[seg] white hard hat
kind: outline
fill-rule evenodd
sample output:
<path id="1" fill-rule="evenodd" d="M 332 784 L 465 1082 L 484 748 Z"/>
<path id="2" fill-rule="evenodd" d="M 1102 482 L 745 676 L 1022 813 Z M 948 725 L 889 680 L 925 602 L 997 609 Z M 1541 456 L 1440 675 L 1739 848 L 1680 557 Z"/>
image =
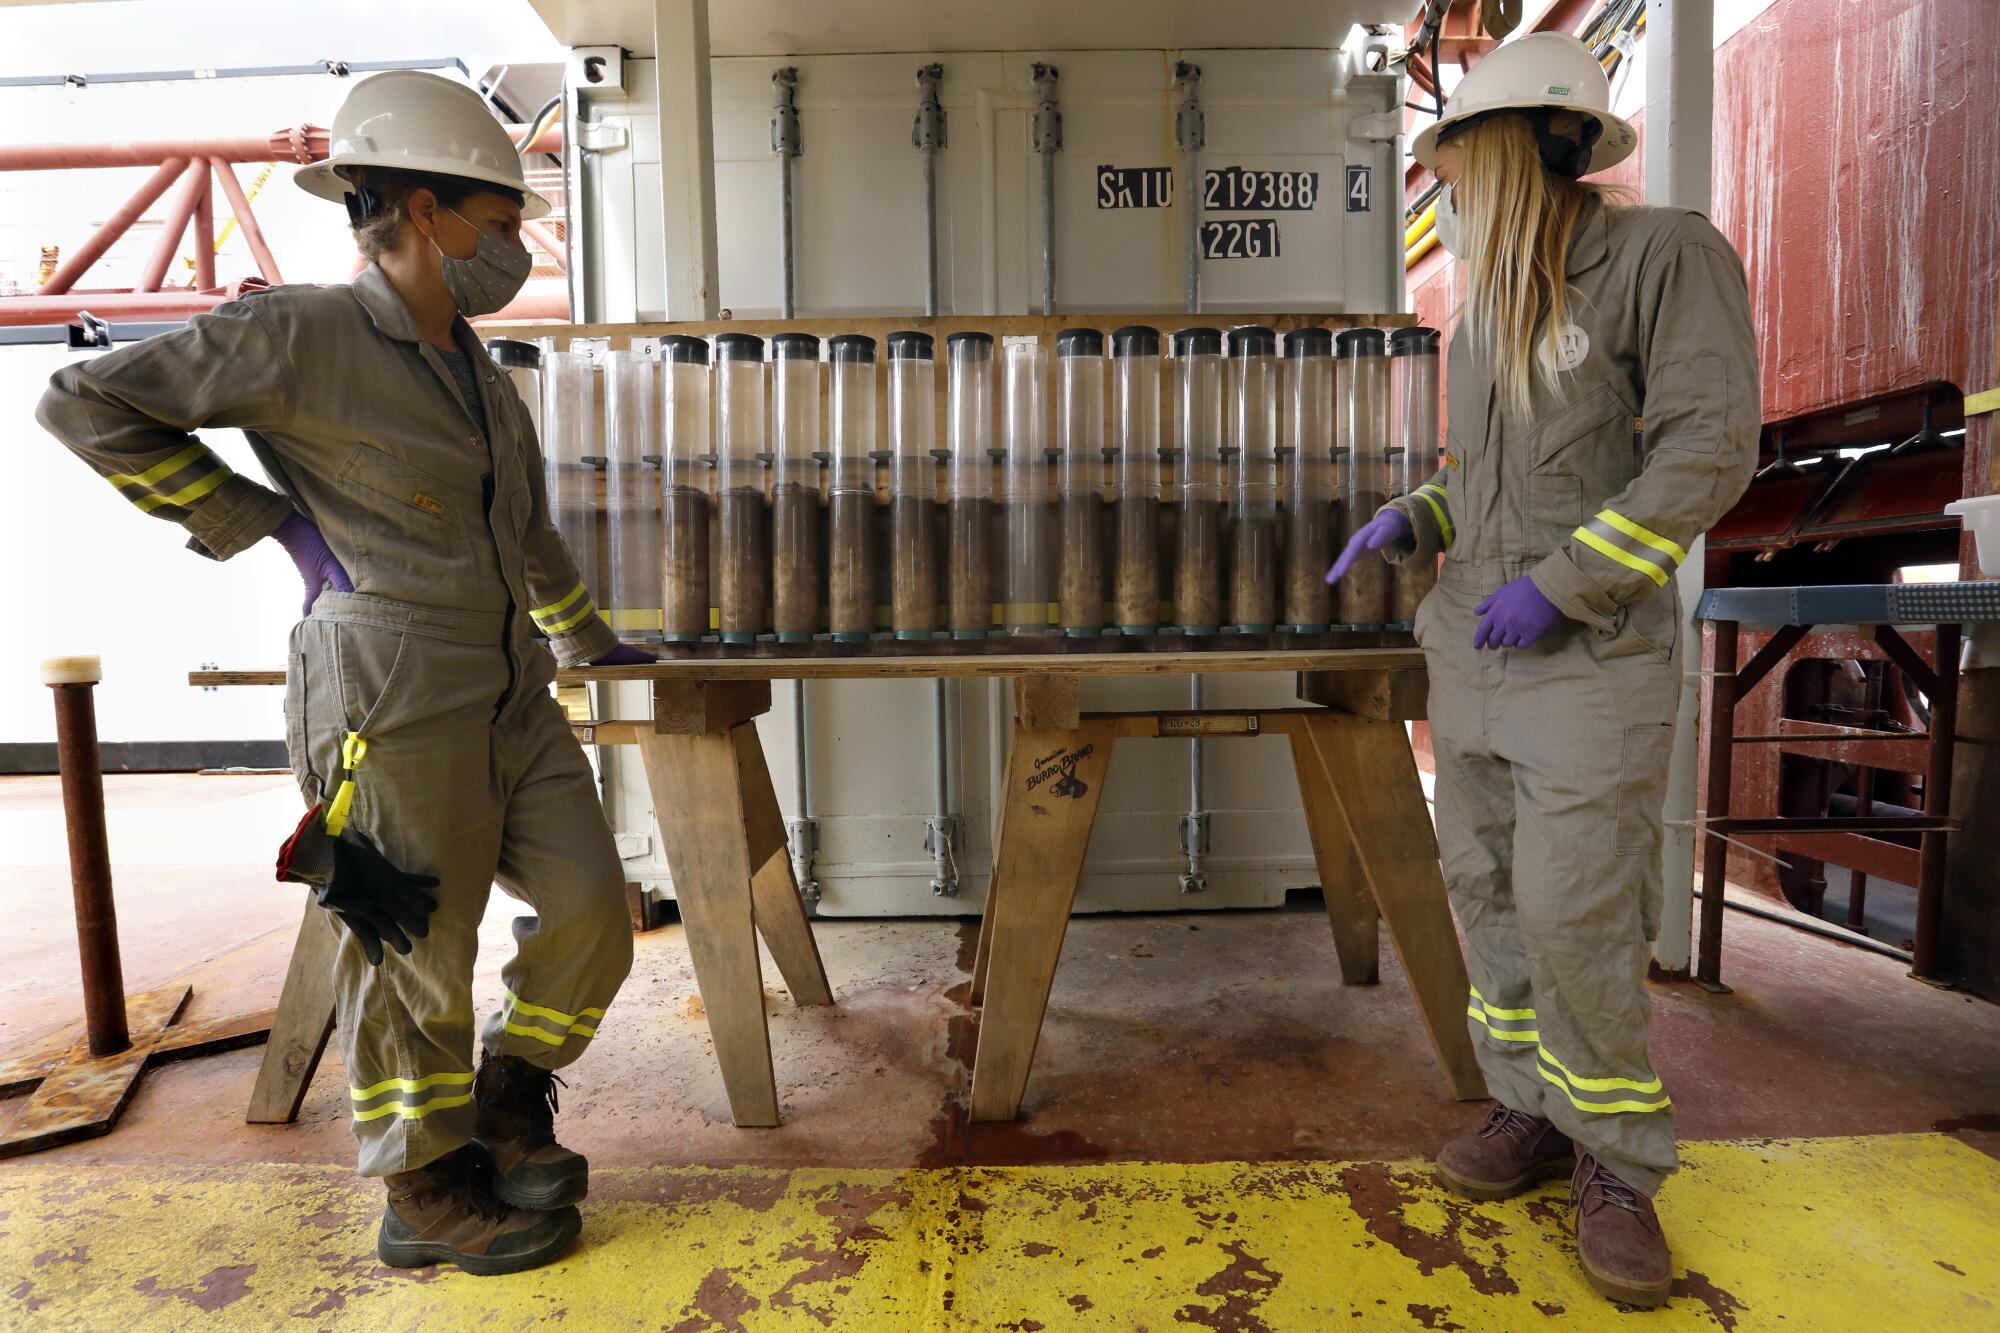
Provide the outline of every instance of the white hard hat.
<path id="1" fill-rule="evenodd" d="M 1599 122 L 1602 132 L 1589 153 L 1587 171 L 1601 171 L 1627 158 L 1638 144 L 1632 124 L 1610 112 L 1610 89 L 1601 64 L 1576 37 L 1561 33 L 1536 33 L 1501 45 L 1473 66 L 1453 90 L 1440 119 L 1417 134 L 1412 151 L 1419 164 L 1434 168 L 1438 141 L 1454 126 L 1493 111 L 1543 109 L 1573 111 Z"/>
<path id="2" fill-rule="evenodd" d="M 338 203 L 355 189 L 341 169 L 361 167 L 393 168 L 480 182 L 520 193 L 524 197 L 523 217 L 533 219 L 549 214 L 549 202 L 526 185 L 520 155 L 507 131 L 476 91 L 461 83 L 422 71 L 402 70 L 379 73 L 357 83 L 336 113 L 329 136 L 330 157 L 299 168 L 293 179 L 309 193 Z"/>

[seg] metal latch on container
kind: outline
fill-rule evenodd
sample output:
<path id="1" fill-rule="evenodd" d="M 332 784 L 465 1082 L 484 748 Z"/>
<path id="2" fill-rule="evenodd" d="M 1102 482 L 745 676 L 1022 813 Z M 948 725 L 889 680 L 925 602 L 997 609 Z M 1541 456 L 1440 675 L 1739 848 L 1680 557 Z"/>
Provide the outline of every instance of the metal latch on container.
<path id="1" fill-rule="evenodd" d="M 1401 111 L 1391 112 L 1367 113 L 1350 116 L 1348 120 L 1348 136 L 1351 140 L 1366 142 L 1390 142 L 1402 133 Z"/>
<path id="2" fill-rule="evenodd" d="M 585 151 L 598 153 L 623 150 L 629 145 L 629 132 L 625 126 L 600 122 L 582 121 L 576 126 L 579 146 Z"/>

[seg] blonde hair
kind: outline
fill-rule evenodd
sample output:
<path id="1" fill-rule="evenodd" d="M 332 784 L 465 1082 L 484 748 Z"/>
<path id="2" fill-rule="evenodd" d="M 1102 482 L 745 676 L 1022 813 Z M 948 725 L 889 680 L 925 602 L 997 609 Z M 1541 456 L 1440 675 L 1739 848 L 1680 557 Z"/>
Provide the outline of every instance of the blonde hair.
<path id="1" fill-rule="evenodd" d="M 1581 216 L 1593 200 L 1606 205 L 1624 197 L 1616 188 L 1585 183 L 1552 173 L 1542 165 L 1536 133 L 1524 115 L 1495 115 L 1451 137 L 1463 148 L 1462 166 L 1454 189 L 1462 226 L 1466 322 L 1492 361 L 1499 404 L 1521 418 L 1530 414 L 1533 377 L 1538 376 L 1551 393 L 1560 395 L 1556 333 L 1569 321 L 1571 294 L 1565 275 L 1566 260 Z M 1569 112 L 1551 117 L 1552 132 L 1574 131 L 1579 119 Z"/>

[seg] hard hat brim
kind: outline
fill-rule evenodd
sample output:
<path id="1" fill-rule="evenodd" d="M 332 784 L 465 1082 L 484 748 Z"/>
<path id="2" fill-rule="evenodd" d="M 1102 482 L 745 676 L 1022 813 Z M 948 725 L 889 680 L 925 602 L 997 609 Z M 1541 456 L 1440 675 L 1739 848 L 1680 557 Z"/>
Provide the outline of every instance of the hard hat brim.
<path id="1" fill-rule="evenodd" d="M 1542 109 L 1572 112 L 1597 119 L 1603 125 L 1600 137 L 1592 147 L 1589 174 L 1596 174 L 1622 162 L 1635 151 L 1638 141 L 1637 131 L 1630 122 L 1608 111 L 1600 111 L 1565 101 L 1524 99 L 1481 105 L 1441 118 L 1418 133 L 1412 144 L 1412 157 L 1426 169 L 1435 169 L 1437 146 L 1443 134 L 1455 125 L 1497 111 Z"/>
<path id="2" fill-rule="evenodd" d="M 294 182 L 311 195 L 337 203 L 354 190 L 352 184 L 340 174 L 340 168 L 375 167 L 416 172 L 460 179 L 478 185 L 489 185 L 503 191 L 519 193 L 523 196 L 522 219 L 531 221 L 548 215 L 552 209 L 547 199 L 530 188 L 522 180 L 496 171 L 490 172 L 456 159 L 437 159 L 406 154 L 357 152 L 337 155 L 299 167 L 293 176 Z"/>

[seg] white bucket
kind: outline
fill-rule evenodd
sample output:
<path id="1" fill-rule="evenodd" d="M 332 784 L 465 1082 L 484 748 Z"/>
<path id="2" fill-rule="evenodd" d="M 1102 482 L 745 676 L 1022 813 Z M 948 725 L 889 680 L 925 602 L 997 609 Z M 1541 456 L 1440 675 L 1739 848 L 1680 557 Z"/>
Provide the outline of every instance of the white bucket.
<path id="1" fill-rule="evenodd" d="M 1980 570 L 1987 576 L 2000 576 L 2000 493 L 1977 497 L 1970 497 L 1947 504 L 1944 508 L 1945 514 L 1959 516 L 1965 529 L 1975 534 Z"/>

